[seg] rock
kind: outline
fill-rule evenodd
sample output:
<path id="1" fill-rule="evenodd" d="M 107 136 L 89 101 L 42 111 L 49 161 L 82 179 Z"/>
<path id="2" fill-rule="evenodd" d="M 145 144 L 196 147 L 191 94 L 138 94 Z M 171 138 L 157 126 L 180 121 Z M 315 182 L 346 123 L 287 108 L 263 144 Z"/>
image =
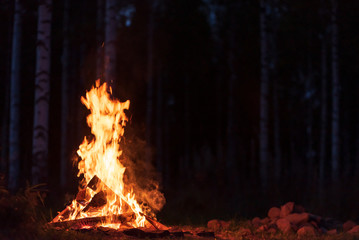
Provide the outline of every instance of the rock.
<path id="1" fill-rule="evenodd" d="M 294 206 L 294 202 L 289 202 L 285 204 L 286 205 L 281 206 L 280 214 L 280 218 L 284 218 L 285 217 L 291 213 L 293 212 Z"/>
<path id="2" fill-rule="evenodd" d="M 224 230 L 228 230 L 231 224 L 231 222 L 230 221 L 226 221 L 220 220 L 221 228 Z"/>
<path id="3" fill-rule="evenodd" d="M 337 229 L 330 229 L 332 230 L 328 230 L 327 233 L 329 235 L 333 235 L 337 234 Z"/>
<path id="4" fill-rule="evenodd" d="M 246 228 L 241 228 L 238 230 L 238 234 L 243 237 L 244 236 L 248 236 L 252 234 L 251 230 Z"/>
<path id="5" fill-rule="evenodd" d="M 263 225 L 259 227 L 256 231 L 257 232 L 263 232 L 267 230 L 268 230 L 268 226 L 267 225 Z"/>
<path id="6" fill-rule="evenodd" d="M 277 230 L 276 228 L 271 228 L 273 227 L 269 228 L 267 232 L 270 233 L 274 234 L 278 231 Z"/>
<path id="7" fill-rule="evenodd" d="M 270 220 L 267 216 L 265 219 L 264 217 L 261 221 L 261 224 L 269 224 L 270 222 Z"/>
<path id="8" fill-rule="evenodd" d="M 318 222 L 312 221 L 310 221 L 311 226 L 312 225 L 317 229 L 319 229 L 319 227 L 317 223 Z"/>
<path id="9" fill-rule="evenodd" d="M 221 230 L 226 230 L 230 227 L 230 223 L 229 221 L 225 221 L 216 219 L 212 219 L 214 220 L 210 220 L 207 224 L 207 226 L 210 230 L 215 231 L 217 231 L 223 229 Z"/>
<path id="10" fill-rule="evenodd" d="M 357 225 L 356 223 L 350 220 L 348 221 L 346 221 L 343 225 L 343 231 L 346 232 L 350 230 Z"/>
<path id="11" fill-rule="evenodd" d="M 359 226 L 358 225 L 354 226 L 350 231 L 349 229 L 348 233 L 359 233 Z"/>
<path id="12" fill-rule="evenodd" d="M 268 213 L 268 217 L 271 219 L 275 219 L 279 218 L 281 210 L 280 209 L 276 207 L 273 207 L 269 209 Z"/>
<path id="13" fill-rule="evenodd" d="M 282 219 L 278 219 L 276 222 L 276 224 L 279 230 L 280 230 L 284 233 L 288 233 L 292 231 L 292 227 L 290 221 L 284 218 Z"/>
<path id="14" fill-rule="evenodd" d="M 210 220 L 207 224 L 207 226 L 210 230 L 215 231 L 219 231 L 217 230 L 221 229 L 222 225 L 220 221 L 221 220 L 214 219 L 212 220 Z"/>
<path id="15" fill-rule="evenodd" d="M 291 223 L 298 226 L 304 223 L 308 222 L 309 218 L 309 214 L 307 213 L 292 213 L 294 214 L 290 214 L 285 217 L 285 219 L 286 219 Z"/>
<path id="16" fill-rule="evenodd" d="M 304 226 L 300 228 L 297 232 L 298 236 L 314 236 L 316 235 L 316 231 L 314 227 L 312 226 Z"/>
<path id="17" fill-rule="evenodd" d="M 262 223 L 261 224 L 261 219 L 258 217 L 256 217 L 252 219 L 252 225 L 255 227 L 259 227 Z"/>

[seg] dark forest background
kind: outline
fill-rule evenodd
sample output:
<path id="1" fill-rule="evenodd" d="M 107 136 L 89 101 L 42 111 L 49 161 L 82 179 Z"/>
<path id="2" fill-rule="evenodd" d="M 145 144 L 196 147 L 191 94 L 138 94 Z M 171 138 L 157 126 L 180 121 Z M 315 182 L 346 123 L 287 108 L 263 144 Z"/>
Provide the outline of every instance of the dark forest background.
<path id="1" fill-rule="evenodd" d="M 150 163 L 154 166 L 167 202 L 159 217 L 170 222 L 189 221 L 201 221 L 214 217 L 249 217 L 265 215 L 268 208 L 291 200 L 307 207 L 311 212 L 337 218 L 359 220 L 359 96 L 359 58 L 359 1 L 313 0 L 292 1 L 286 0 L 98 0 L 59 1 L 13 0 L 0 0 L 0 60 L 1 164 L 2 182 L 14 191 L 25 186 L 27 181 L 35 184 L 46 182 L 48 190 L 47 204 L 55 211 L 61 210 L 65 201 L 65 193 L 75 194 L 77 190 L 76 166 L 72 163 L 83 137 L 90 134 L 85 118 L 88 113 L 79 100 L 99 78 L 112 84 L 114 98 L 131 101 L 129 114 L 131 121 L 126 128 L 124 146 L 127 155 L 140 165 Z M 36 133 L 34 114 L 37 109 L 48 113 L 48 128 L 41 129 L 47 137 L 48 147 L 39 155 L 34 154 Z M 41 80 L 48 83 L 47 108 L 37 106 L 38 68 L 45 60 L 49 65 L 49 73 Z M 39 38 L 39 17 L 51 26 L 49 34 L 51 50 Z M 44 45 L 49 57 L 36 58 Z M 49 22 L 40 7 L 45 7 L 52 15 Z M 40 166 L 41 171 L 37 171 L 34 166 Z"/>

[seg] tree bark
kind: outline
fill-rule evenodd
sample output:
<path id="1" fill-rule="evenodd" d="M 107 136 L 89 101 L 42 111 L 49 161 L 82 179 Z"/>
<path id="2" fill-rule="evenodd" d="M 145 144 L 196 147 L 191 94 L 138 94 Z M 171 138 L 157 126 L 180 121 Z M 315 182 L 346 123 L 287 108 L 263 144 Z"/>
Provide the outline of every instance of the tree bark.
<path id="1" fill-rule="evenodd" d="M 8 132 L 9 126 L 8 128 L 9 120 L 9 103 L 10 99 L 9 97 L 10 93 L 9 88 L 9 84 L 6 84 L 5 86 L 4 105 L 4 114 L 2 115 L 1 144 L 1 150 L 0 169 L 0 173 L 7 175 L 9 169 L 8 168 L 8 140 L 9 130 Z"/>
<path id="2" fill-rule="evenodd" d="M 61 143 L 60 150 L 61 160 L 61 164 L 60 183 L 62 188 L 66 187 L 68 177 L 67 177 L 69 157 L 68 150 L 68 128 L 69 108 L 68 103 L 69 95 L 68 83 L 70 75 L 69 73 L 70 49 L 69 30 L 70 18 L 69 14 L 70 8 L 70 0 L 65 0 L 64 7 L 64 11 L 63 32 L 64 36 L 63 41 L 62 66 L 62 71 L 61 94 L 61 119 L 62 117 L 61 126 Z"/>
<path id="3" fill-rule="evenodd" d="M 227 127 L 226 131 L 227 143 L 226 156 L 227 154 L 226 163 L 226 168 L 227 176 L 229 177 L 228 182 L 232 183 L 234 188 L 238 188 L 238 179 L 239 177 L 237 171 L 238 165 L 237 167 L 237 162 L 235 158 L 236 152 L 235 153 L 236 148 L 235 145 L 236 141 L 235 124 L 235 84 L 238 79 L 237 78 L 236 70 L 234 65 L 235 57 L 234 50 L 235 52 L 235 41 L 234 30 L 232 26 L 228 35 L 230 50 L 229 48 L 228 64 L 230 72 L 230 76 L 228 82 L 228 87 L 227 116 Z M 231 25 L 235 27 L 234 15 L 235 14 L 231 13 Z"/>
<path id="4" fill-rule="evenodd" d="M 156 122 L 156 130 L 157 128 L 156 135 L 156 148 L 157 168 L 158 172 L 162 174 L 163 176 L 163 110 L 162 112 L 163 106 L 163 99 L 162 80 L 163 76 L 161 75 L 157 77 L 157 91 Z"/>
<path id="5" fill-rule="evenodd" d="M 261 56 L 261 75 L 260 98 L 260 130 L 259 137 L 260 147 L 259 151 L 260 157 L 260 174 L 263 190 L 266 190 L 268 182 L 268 127 L 268 100 L 269 90 L 268 67 L 268 54 L 267 37 L 266 14 L 266 4 L 265 0 L 261 0 L 260 3 L 261 12 L 260 13 L 260 34 Z"/>
<path id="6" fill-rule="evenodd" d="M 278 87 L 278 82 L 276 78 L 277 76 L 274 77 L 273 86 L 273 102 L 274 122 L 274 151 L 275 155 L 274 160 L 274 175 L 276 183 L 274 184 L 279 184 L 279 182 L 281 174 L 281 152 L 280 131 L 280 113 L 278 99 L 279 99 L 278 92 L 279 92 Z"/>
<path id="7" fill-rule="evenodd" d="M 96 31 L 97 49 L 96 68 L 96 78 L 99 79 L 103 79 L 104 75 L 103 71 L 104 65 L 104 56 L 103 33 L 103 29 L 104 5 L 104 1 L 102 0 L 97 0 L 97 14 Z"/>
<path id="8" fill-rule="evenodd" d="M 184 77 L 184 90 L 185 88 L 184 97 L 184 155 L 182 172 L 181 174 L 186 178 L 184 179 L 189 179 L 191 174 L 190 170 L 191 148 L 191 131 L 190 110 L 191 109 L 190 102 L 190 79 L 187 73 Z"/>
<path id="9" fill-rule="evenodd" d="M 38 15 L 37 43 L 36 54 L 36 66 L 35 89 L 34 119 L 33 136 L 33 151 L 32 178 L 33 184 L 38 184 L 43 182 L 47 182 L 48 178 L 47 160 L 48 154 L 48 127 L 49 105 L 50 83 L 50 42 L 52 6 L 51 0 L 44 0 L 39 2 Z"/>
<path id="10" fill-rule="evenodd" d="M 9 182 L 9 189 L 13 191 L 19 187 L 20 161 L 20 88 L 21 90 L 20 71 L 21 48 L 22 24 L 22 13 L 23 9 L 22 4 L 20 0 L 15 0 L 15 9 L 13 31 L 12 57 L 11 62 L 11 70 L 10 93 L 10 109 L 9 132 Z"/>
<path id="11" fill-rule="evenodd" d="M 320 147 L 319 170 L 319 189 L 322 189 L 324 186 L 324 174 L 325 168 L 324 170 L 326 155 L 326 149 L 327 127 L 327 52 L 325 38 L 323 35 L 323 37 L 321 49 L 321 115 L 320 142 Z"/>
<path id="12" fill-rule="evenodd" d="M 332 30 L 331 34 L 332 34 L 331 38 L 332 42 L 331 50 L 332 58 L 332 145 L 332 152 L 331 165 L 332 169 L 331 176 L 333 181 L 336 182 L 339 176 L 339 162 L 340 140 L 340 121 L 339 112 L 340 108 L 339 104 L 340 98 L 340 88 L 338 68 L 338 55 L 337 48 L 338 44 L 337 40 L 338 36 L 337 17 L 337 0 L 332 0 L 332 7 L 331 18 Z"/>
<path id="13" fill-rule="evenodd" d="M 105 24 L 105 50 L 104 48 L 105 55 L 104 60 L 105 58 L 105 66 L 104 77 L 109 86 L 112 86 L 115 80 L 116 76 L 116 52 L 117 54 L 116 43 L 117 35 L 116 16 L 117 0 L 106 0 Z"/>
<path id="14" fill-rule="evenodd" d="M 147 106 L 146 113 L 146 161 L 151 164 L 152 160 L 152 139 L 153 115 L 154 95 L 153 66 L 153 45 L 154 23 L 154 12 L 156 8 L 157 4 L 157 0 L 155 0 L 151 5 L 151 1 L 148 1 L 150 9 L 148 29 L 148 34 L 147 57 L 147 101 L 146 108 Z"/>

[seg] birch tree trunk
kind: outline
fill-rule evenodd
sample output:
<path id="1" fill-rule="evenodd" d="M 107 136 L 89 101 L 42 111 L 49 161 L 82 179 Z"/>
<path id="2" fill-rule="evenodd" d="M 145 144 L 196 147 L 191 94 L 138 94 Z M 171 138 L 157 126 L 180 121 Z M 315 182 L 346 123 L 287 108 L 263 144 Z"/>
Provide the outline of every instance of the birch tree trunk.
<path id="1" fill-rule="evenodd" d="M 37 41 L 36 54 L 36 65 L 35 88 L 34 120 L 33 135 L 33 147 L 32 180 L 33 184 L 38 184 L 43 182 L 47 182 L 48 174 L 47 164 L 48 150 L 48 127 L 49 105 L 50 81 L 50 42 L 52 6 L 51 0 L 44 0 L 39 2 L 38 15 Z"/>
<path id="2" fill-rule="evenodd" d="M 65 0 L 64 9 L 63 33 L 64 35 L 63 42 L 62 65 L 62 71 L 61 94 L 61 119 L 62 117 L 61 126 L 61 145 L 60 150 L 61 160 L 61 164 L 60 183 L 62 188 L 65 188 L 68 179 L 67 174 L 69 158 L 68 151 L 68 129 L 69 107 L 68 101 L 69 97 L 69 86 L 68 88 L 69 74 L 70 49 L 69 36 L 69 27 L 70 21 L 69 17 L 70 4 L 70 0 Z"/>
<path id="3" fill-rule="evenodd" d="M 10 108 L 9 131 L 9 185 L 9 189 L 13 191 L 19 187 L 20 159 L 20 88 L 21 90 L 20 82 L 20 66 L 22 25 L 22 4 L 20 0 L 15 0 L 15 9 L 13 31 L 12 53 L 11 66 L 10 96 Z"/>
<path id="4" fill-rule="evenodd" d="M 331 49 L 332 47 L 332 155 L 331 162 L 332 172 L 331 176 L 333 181 L 336 182 L 339 176 L 339 168 L 338 164 L 339 160 L 340 143 L 339 108 L 339 98 L 340 98 L 339 94 L 340 88 L 338 68 L 338 59 L 337 44 L 338 46 L 337 37 L 338 32 L 337 21 L 337 0 L 332 0 L 331 25 L 332 23 L 332 37 L 331 35 L 332 44 Z"/>
<path id="5" fill-rule="evenodd" d="M 96 68 L 96 78 L 99 79 L 103 79 L 104 57 L 103 38 L 103 29 L 104 5 L 104 1 L 102 0 L 97 0 L 97 14 L 96 31 L 97 49 Z"/>
<path id="6" fill-rule="evenodd" d="M 260 34 L 261 56 L 261 75 L 260 98 L 260 127 L 259 140 L 260 170 L 260 174 L 263 190 L 266 190 L 268 182 L 268 119 L 268 100 L 269 90 L 268 67 L 268 56 L 267 37 L 266 14 L 266 4 L 265 0 L 260 0 L 260 7 L 261 8 L 260 15 Z"/>
<path id="7" fill-rule="evenodd" d="M 105 23 L 105 50 L 104 48 L 105 55 L 104 60 L 105 58 L 105 66 L 104 77 L 109 86 L 112 86 L 116 76 L 116 55 L 117 51 L 116 48 L 117 28 L 116 23 L 117 25 L 116 18 L 116 6 L 117 0 L 106 0 Z"/>

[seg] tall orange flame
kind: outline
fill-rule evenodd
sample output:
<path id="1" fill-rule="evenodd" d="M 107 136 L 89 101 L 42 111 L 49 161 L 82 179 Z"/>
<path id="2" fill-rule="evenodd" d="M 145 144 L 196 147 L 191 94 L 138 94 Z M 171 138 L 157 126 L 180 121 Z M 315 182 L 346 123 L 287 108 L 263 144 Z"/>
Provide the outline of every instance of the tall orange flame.
<path id="1" fill-rule="evenodd" d="M 110 94 L 106 83 L 100 86 L 100 80 L 96 80 L 96 86 L 86 93 L 86 97 L 82 97 L 81 101 L 91 112 L 87 118 L 87 122 L 94 137 L 91 141 L 85 137 L 77 152 L 81 159 L 78 163 L 78 176 L 83 175 L 84 179 L 83 188 L 79 191 L 83 191 L 85 204 L 75 200 L 72 203 L 71 207 L 72 211 L 67 220 L 73 220 L 88 217 L 109 216 L 131 212 L 135 214 L 135 221 L 128 223 L 134 227 L 143 227 L 146 220 L 132 190 L 126 190 L 123 178 L 126 168 L 121 164 L 120 159 L 122 152 L 120 149 L 120 142 L 124 132 L 124 127 L 128 120 L 123 110 L 129 109 L 130 101 L 122 102 L 115 99 L 111 99 Z M 98 177 L 103 184 L 95 190 L 86 187 L 94 177 Z M 101 204 L 97 204 L 95 208 L 87 204 L 97 195 L 101 193 L 103 198 Z M 118 225 L 112 226 L 109 222 L 100 224 L 115 227 L 121 227 Z M 110 87 L 109 91 L 112 92 Z"/>

